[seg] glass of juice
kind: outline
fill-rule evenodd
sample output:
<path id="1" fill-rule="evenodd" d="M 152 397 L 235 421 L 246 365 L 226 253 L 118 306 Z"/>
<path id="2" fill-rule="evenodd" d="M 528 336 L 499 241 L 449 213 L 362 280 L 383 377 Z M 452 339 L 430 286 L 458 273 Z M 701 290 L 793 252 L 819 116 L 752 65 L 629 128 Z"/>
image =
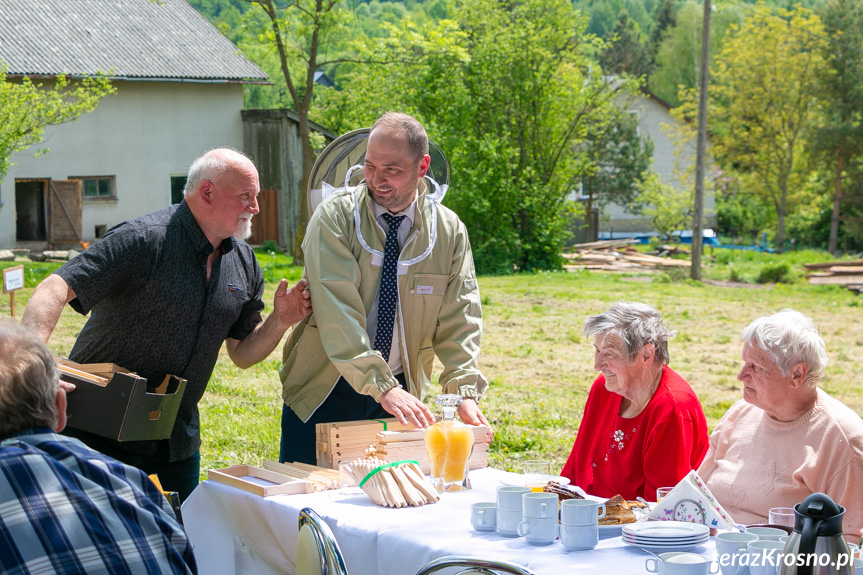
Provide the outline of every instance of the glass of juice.
<path id="1" fill-rule="evenodd" d="M 430 464 L 432 482 L 437 490 L 442 492 L 471 489 L 468 473 L 474 440 L 473 430 L 455 418 L 455 411 L 462 400 L 461 396 L 454 394 L 436 395 L 436 403 L 442 406 L 443 419 L 426 430 L 425 445 Z"/>
<path id="2" fill-rule="evenodd" d="M 532 492 L 542 492 L 544 486 L 546 486 L 550 478 L 550 462 L 546 460 L 529 460 L 524 462 L 524 486 L 530 488 Z"/>

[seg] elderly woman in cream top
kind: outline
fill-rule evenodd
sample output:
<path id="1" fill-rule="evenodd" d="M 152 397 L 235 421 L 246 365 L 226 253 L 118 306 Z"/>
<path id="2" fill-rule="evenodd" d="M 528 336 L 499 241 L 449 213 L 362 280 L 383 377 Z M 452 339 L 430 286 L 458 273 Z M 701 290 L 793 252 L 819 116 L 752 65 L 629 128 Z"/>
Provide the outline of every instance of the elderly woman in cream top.
<path id="1" fill-rule="evenodd" d="M 858 541 L 863 531 L 863 420 L 853 411 L 818 387 L 827 363 L 825 344 L 811 320 L 797 311 L 787 309 L 770 316 L 757 319 L 743 331 L 742 368 L 737 378 L 743 383 L 743 398 L 732 406 L 713 431 L 708 452 L 698 471 L 712 492 L 738 523 L 766 523 L 769 509 L 775 507 L 792 507 L 814 492 L 824 492 L 846 509 L 842 528 L 849 541 Z"/>

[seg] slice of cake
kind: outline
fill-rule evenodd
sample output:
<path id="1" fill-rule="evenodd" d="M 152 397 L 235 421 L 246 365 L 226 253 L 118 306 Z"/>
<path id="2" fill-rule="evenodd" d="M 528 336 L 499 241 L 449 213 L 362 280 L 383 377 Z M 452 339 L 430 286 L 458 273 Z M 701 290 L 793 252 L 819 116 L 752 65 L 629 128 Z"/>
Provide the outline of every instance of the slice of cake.
<path id="1" fill-rule="evenodd" d="M 599 525 L 614 525 L 632 523 L 636 522 L 637 518 L 632 509 L 633 506 L 640 507 L 644 505 L 637 501 L 628 502 L 619 494 L 609 499 L 605 502 L 606 516 L 599 520 Z"/>
<path id="2" fill-rule="evenodd" d="M 558 495 L 558 501 L 559 503 L 565 500 L 572 499 L 585 499 L 576 489 L 550 480 L 547 485 L 543 487 L 543 492 L 554 493 Z"/>

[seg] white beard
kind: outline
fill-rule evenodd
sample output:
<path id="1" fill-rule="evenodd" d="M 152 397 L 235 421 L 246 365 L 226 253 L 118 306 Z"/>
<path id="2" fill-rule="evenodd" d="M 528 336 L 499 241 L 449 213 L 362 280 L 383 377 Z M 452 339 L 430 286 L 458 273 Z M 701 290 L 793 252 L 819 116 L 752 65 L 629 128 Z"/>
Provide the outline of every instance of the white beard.
<path id="1" fill-rule="evenodd" d="M 252 226 L 251 217 L 246 218 L 240 218 L 238 221 L 238 225 L 236 229 L 232 235 L 236 239 L 241 240 L 245 240 L 249 238 L 252 234 Z"/>

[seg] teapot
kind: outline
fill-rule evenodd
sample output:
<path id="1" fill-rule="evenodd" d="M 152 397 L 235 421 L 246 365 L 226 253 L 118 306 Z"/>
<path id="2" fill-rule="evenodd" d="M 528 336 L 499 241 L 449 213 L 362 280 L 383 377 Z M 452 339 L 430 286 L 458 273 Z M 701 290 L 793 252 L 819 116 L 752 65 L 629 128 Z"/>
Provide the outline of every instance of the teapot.
<path id="1" fill-rule="evenodd" d="M 845 508 L 834 502 L 828 495 L 821 493 L 813 493 L 800 503 L 794 506 L 795 516 L 795 524 L 792 532 L 784 547 L 779 575 L 854 575 L 854 569 L 850 554 L 850 550 L 843 536 L 842 524 Z M 796 557 L 793 562 L 789 555 Z"/>

